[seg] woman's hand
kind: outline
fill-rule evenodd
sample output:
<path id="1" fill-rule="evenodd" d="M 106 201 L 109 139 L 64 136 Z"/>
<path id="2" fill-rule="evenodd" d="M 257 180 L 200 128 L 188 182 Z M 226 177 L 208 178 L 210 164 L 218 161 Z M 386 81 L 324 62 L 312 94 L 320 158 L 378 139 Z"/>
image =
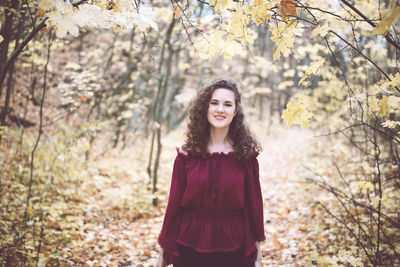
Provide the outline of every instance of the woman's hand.
<path id="1" fill-rule="evenodd" d="M 161 247 L 161 250 L 158 256 L 157 261 L 155 267 L 163 267 L 167 266 L 164 259 L 163 258 L 163 250 Z"/>
<path id="2" fill-rule="evenodd" d="M 259 242 L 257 242 L 255 243 L 257 250 L 257 258 L 255 263 L 255 267 L 262 267 L 262 258 L 261 247 Z"/>

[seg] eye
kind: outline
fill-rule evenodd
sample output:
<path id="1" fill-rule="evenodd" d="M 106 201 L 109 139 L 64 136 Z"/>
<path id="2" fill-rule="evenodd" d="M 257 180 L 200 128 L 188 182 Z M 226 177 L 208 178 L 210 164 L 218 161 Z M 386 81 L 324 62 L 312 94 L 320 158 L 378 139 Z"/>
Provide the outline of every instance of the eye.
<path id="1" fill-rule="evenodd" d="M 233 105 L 229 103 L 225 104 L 225 105 L 230 107 L 231 106 Z"/>
<path id="2" fill-rule="evenodd" d="M 218 103 L 214 101 L 209 103 L 212 105 L 216 105 Z"/>

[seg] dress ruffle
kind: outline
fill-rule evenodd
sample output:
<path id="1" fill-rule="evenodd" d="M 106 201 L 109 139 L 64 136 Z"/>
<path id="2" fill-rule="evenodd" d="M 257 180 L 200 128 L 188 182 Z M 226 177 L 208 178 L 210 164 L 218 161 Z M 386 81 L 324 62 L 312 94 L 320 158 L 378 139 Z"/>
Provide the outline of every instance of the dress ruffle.
<path id="1" fill-rule="evenodd" d="M 234 151 L 231 151 L 227 152 L 208 152 L 205 154 L 209 157 L 228 157 L 233 156 L 237 153 Z M 198 156 L 201 154 L 197 152 L 196 153 L 188 154 L 183 153 L 179 148 L 180 147 L 176 147 L 177 154 L 186 158 L 187 158 L 191 156 Z"/>
<path id="2" fill-rule="evenodd" d="M 229 157 L 233 158 L 236 154 L 236 151 L 230 151 L 228 152 L 206 152 L 206 156 L 207 158 L 220 157 Z M 201 153 L 197 152 L 189 154 L 183 153 L 180 149 L 179 147 L 175 147 L 178 155 L 179 157 L 188 158 L 194 156 L 196 157 L 201 156 Z M 257 152 L 253 153 L 248 159 L 255 158 L 260 154 Z"/>
<path id="3" fill-rule="evenodd" d="M 227 212 L 219 213 L 207 213 L 194 210 L 184 210 L 181 225 L 180 231 L 177 242 L 183 245 L 194 248 L 196 251 L 205 253 L 234 251 L 240 248 L 243 242 L 243 231 L 237 229 L 243 229 L 243 218 L 242 211 Z"/>

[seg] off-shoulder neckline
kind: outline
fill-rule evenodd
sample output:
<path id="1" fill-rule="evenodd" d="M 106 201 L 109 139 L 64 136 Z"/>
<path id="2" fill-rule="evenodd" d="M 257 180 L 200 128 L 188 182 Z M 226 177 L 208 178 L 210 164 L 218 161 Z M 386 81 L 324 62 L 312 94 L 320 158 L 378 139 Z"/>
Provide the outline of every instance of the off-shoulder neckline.
<path id="1" fill-rule="evenodd" d="M 226 157 L 235 155 L 236 153 L 236 151 L 232 151 L 226 152 L 221 151 L 219 152 L 206 152 L 206 155 L 210 157 L 226 156 Z M 180 147 L 176 147 L 176 149 L 177 153 L 183 156 L 188 157 L 189 155 L 182 152 L 179 148 Z M 194 155 L 198 155 L 201 153 L 195 152 L 197 153 L 193 153 Z"/>
<path id="2" fill-rule="evenodd" d="M 226 156 L 233 155 L 237 152 L 233 151 L 226 152 L 221 151 L 219 152 L 206 152 L 207 155 L 212 156 Z"/>

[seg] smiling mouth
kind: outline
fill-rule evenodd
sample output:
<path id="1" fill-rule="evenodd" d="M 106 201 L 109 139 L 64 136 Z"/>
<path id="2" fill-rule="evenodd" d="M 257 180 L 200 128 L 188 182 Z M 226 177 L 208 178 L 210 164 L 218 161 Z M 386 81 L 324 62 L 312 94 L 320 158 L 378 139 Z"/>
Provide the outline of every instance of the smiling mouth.
<path id="1" fill-rule="evenodd" d="M 224 116 L 220 116 L 216 115 L 218 116 L 213 116 L 218 120 L 222 120 L 226 118 Z"/>

